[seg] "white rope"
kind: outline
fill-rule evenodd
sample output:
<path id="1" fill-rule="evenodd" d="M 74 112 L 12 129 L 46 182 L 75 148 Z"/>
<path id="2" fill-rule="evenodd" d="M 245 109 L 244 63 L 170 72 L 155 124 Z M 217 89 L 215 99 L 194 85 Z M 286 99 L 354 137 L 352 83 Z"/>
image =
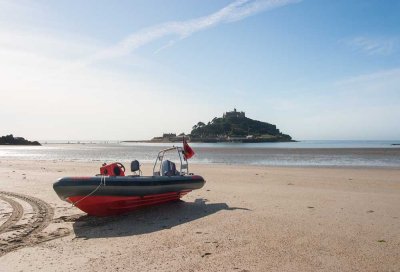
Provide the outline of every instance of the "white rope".
<path id="1" fill-rule="evenodd" d="M 106 186 L 106 177 L 108 176 L 101 176 L 100 184 L 91 192 L 90 193 L 79 200 L 75 202 L 72 203 L 72 206 L 76 206 L 76 204 L 80 202 L 93 194 L 103 185 L 104 186 Z"/>

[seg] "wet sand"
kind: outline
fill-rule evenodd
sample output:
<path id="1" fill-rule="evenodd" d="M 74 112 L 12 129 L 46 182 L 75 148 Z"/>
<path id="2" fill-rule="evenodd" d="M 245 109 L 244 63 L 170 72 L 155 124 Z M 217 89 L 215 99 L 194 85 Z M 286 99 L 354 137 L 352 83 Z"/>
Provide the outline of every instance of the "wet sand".
<path id="1" fill-rule="evenodd" d="M 92 163 L 49 161 L 21 161 L 1 160 L 0 168 L 0 271 L 71 271 L 75 270 L 96 271 L 337 271 L 400 271 L 400 169 L 342 168 L 299 168 L 214 165 L 191 165 L 191 171 L 202 175 L 207 181 L 205 187 L 184 197 L 183 201 L 143 209 L 124 216 L 105 218 L 90 217 L 59 199 L 52 189 L 52 184 L 58 177 L 76 175 L 88 175 L 98 173 L 99 162 Z M 151 172 L 152 165 L 143 165 L 145 175 Z"/>

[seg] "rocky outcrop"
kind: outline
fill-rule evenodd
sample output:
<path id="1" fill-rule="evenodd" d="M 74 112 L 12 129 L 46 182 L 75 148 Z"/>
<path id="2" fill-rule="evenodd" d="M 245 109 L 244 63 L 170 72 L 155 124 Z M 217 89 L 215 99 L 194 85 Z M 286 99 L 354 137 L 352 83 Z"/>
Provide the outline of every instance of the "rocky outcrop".
<path id="1" fill-rule="evenodd" d="M 0 145 L 34 145 L 38 146 L 42 145 L 38 142 L 36 141 L 29 141 L 22 137 L 15 137 L 11 134 L 9 135 L 8 135 L 0 137 Z"/>

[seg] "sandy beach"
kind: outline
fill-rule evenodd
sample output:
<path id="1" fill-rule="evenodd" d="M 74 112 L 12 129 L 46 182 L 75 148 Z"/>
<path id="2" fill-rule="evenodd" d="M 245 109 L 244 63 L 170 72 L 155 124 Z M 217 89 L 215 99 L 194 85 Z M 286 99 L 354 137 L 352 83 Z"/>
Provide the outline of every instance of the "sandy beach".
<path id="1" fill-rule="evenodd" d="M 185 196 L 182 201 L 143 209 L 123 216 L 104 218 L 89 217 L 69 204 L 60 200 L 53 191 L 52 183 L 62 176 L 77 176 L 97 174 L 100 162 L 78 162 L 2 160 L 0 164 L 0 271 L 199 271 L 400 271 L 400 169 L 390 168 L 312 168 L 212 165 L 191 165 L 191 171 L 201 175 L 208 181 L 204 187 Z M 144 174 L 151 172 L 151 165 L 143 165 Z"/>

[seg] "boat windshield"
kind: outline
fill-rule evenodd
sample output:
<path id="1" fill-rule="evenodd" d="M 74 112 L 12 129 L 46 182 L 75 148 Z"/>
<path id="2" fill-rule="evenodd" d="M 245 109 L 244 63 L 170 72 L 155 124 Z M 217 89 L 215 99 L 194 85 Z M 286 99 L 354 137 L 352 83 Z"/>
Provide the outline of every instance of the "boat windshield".
<path id="1" fill-rule="evenodd" d="M 185 175 L 189 174 L 188 162 L 183 154 L 183 149 L 180 147 L 172 147 L 160 151 L 157 156 L 156 160 L 153 167 L 153 176 L 162 176 L 181 175 Z"/>

